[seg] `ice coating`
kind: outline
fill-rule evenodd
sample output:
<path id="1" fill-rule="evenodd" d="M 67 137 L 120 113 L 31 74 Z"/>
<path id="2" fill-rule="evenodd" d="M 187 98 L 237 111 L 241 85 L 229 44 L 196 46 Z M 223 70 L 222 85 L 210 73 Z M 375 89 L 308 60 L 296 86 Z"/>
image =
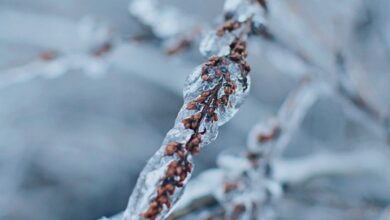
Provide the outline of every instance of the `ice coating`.
<path id="1" fill-rule="evenodd" d="M 226 0 L 224 6 L 225 16 L 227 16 L 229 20 L 238 22 L 239 23 L 244 23 L 250 21 L 253 28 L 260 29 L 264 27 L 264 23 L 265 21 L 262 8 L 259 4 L 253 4 L 253 2 L 249 0 Z M 200 51 L 203 55 L 208 56 L 214 55 L 221 56 L 226 56 L 230 53 L 230 49 L 229 45 L 242 33 L 242 30 L 233 28 L 234 30 L 224 31 L 222 35 L 214 31 L 212 31 L 205 35 L 200 44 Z"/>
<path id="2" fill-rule="evenodd" d="M 266 205 L 272 198 L 281 196 L 282 190 L 280 184 L 272 178 L 267 170 L 267 165 L 268 161 L 264 158 L 259 157 L 255 159 L 252 157 L 247 155 L 233 154 L 221 154 L 218 158 L 218 166 L 224 170 L 224 174 L 223 178 L 224 185 L 214 192 L 215 197 L 222 206 L 225 211 L 226 209 L 225 217 L 229 219 L 234 219 L 247 220 L 260 218 L 261 220 L 266 216 L 268 211 Z M 256 164 L 253 164 L 254 160 L 256 160 Z"/>
<path id="3" fill-rule="evenodd" d="M 250 79 L 248 75 L 250 68 L 246 60 L 247 53 L 246 48 L 246 40 L 250 26 L 244 25 L 236 21 L 228 21 L 223 25 L 227 27 L 222 34 L 214 31 L 209 34 L 200 46 L 201 51 L 206 51 L 206 55 L 211 55 L 207 62 L 197 67 L 187 78 L 183 91 L 184 103 L 178 114 L 173 128 L 169 131 L 160 148 L 149 161 L 139 177 L 124 214 L 124 219 L 128 220 L 145 219 L 164 219 L 169 212 L 171 206 L 175 204 L 182 194 L 186 184 L 191 175 L 193 167 L 192 157 L 200 152 L 202 147 L 206 146 L 216 139 L 218 132 L 218 127 L 230 120 L 238 110 L 250 90 Z"/>
<path id="4" fill-rule="evenodd" d="M 246 21 L 251 18 L 253 22 L 258 22 L 260 18 L 262 20 L 263 16 L 262 13 L 264 12 L 260 4 L 253 4 L 251 0 L 226 0 L 224 5 L 224 9 L 225 13 L 226 14 L 230 16 L 236 20 L 240 22 L 242 22 Z"/>
<path id="5" fill-rule="evenodd" d="M 129 5 L 129 10 L 132 15 L 138 19 L 144 24 L 151 28 L 152 32 L 157 36 L 161 38 L 169 38 L 186 32 L 192 29 L 190 28 L 196 25 L 192 18 L 183 13 L 176 8 L 172 6 L 168 6 L 164 4 L 157 0 L 132 0 Z"/>
<path id="6" fill-rule="evenodd" d="M 161 147 L 156 153 L 148 162 L 141 174 L 129 202 L 128 208 L 125 213 L 125 219 L 131 220 L 139 219 L 139 213 L 147 210 L 151 200 L 156 196 L 156 186 L 161 183 L 161 178 L 164 177 L 170 163 L 179 157 L 175 155 L 172 157 L 167 157 L 164 152 L 167 144 L 173 142 L 186 143 L 195 132 L 190 129 L 186 129 L 182 122 L 206 107 L 200 107 L 199 111 L 186 108 L 188 104 L 205 92 L 215 91 L 216 97 L 220 98 L 226 95 L 225 89 L 219 85 L 228 83 L 224 77 L 217 78 L 211 81 L 203 81 L 199 67 L 188 77 L 184 91 L 185 102 L 177 117 L 174 128 L 169 131 Z M 231 98 L 226 106 L 222 105 L 215 110 L 219 121 L 214 121 L 207 116 L 200 121 L 199 130 L 203 132 L 200 146 L 203 147 L 216 139 L 218 132 L 218 127 L 231 119 L 238 110 L 238 108 L 243 101 L 249 90 L 248 86 L 243 86 L 244 77 L 241 75 L 243 70 L 236 62 L 226 59 L 221 65 L 210 67 L 210 78 L 215 74 L 211 69 L 226 71 L 226 74 L 230 73 L 231 79 L 238 85 L 235 93 L 231 93 Z M 184 187 L 176 188 L 174 193 L 170 196 L 170 203 L 175 203 L 182 193 Z M 165 206 L 157 219 L 162 219 L 167 213 L 170 210 Z M 185 181 L 189 178 L 189 174 Z M 190 163 L 190 157 L 188 157 Z"/>
<path id="7" fill-rule="evenodd" d="M 234 39 L 236 37 L 231 33 L 226 34 L 223 36 L 218 36 L 214 31 L 209 33 L 202 39 L 202 40 L 200 44 L 200 51 L 203 55 L 207 56 L 216 55 L 221 56 L 225 56 L 229 54 L 230 50 L 229 46 Z"/>

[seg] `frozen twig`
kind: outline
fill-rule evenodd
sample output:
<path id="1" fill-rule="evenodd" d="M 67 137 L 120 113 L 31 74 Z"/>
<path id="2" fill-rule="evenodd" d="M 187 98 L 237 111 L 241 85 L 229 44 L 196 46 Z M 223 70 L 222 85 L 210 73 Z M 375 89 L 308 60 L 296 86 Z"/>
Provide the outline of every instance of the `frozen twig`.
<path id="1" fill-rule="evenodd" d="M 104 59 L 100 59 L 89 55 L 80 54 L 78 55 L 70 55 L 59 58 L 55 58 L 48 60 L 40 60 L 34 61 L 26 65 L 9 69 L 0 73 L 0 88 L 8 86 L 13 84 L 27 81 L 33 79 L 37 77 L 50 78 L 54 78 L 60 76 L 69 72 L 72 70 L 82 70 L 87 74 L 93 77 L 98 76 L 105 73 L 107 68 L 107 63 Z"/>
<path id="2" fill-rule="evenodd" d="M 301 82 L 298 88 L 292 92 L 280 108 L 276 118 L 269 122 L 261 122 L 252 129 L 248 137 L 248 146 L 253 151 L 261 150 L 262 151 L 266 150 L 280 155 L 284 150 L 290 141 L 295 132 L 302 122 L 307 113 L 319 98 L 330 94 L 331 90 L 323 83 L 309 79 Z"/>
<path id="3" fill-rule="evenodd" d="M 193 17 L 173 6 L 165 4 L 157 0 L 132 0 L 129 5 L 129 13 L 142 24 L 149 29 L 152 34 L 157 38 L 163 41 L 165 45 L 167 54 L 172 55 L 177 53 L 183 49 L 191 46 L 196 39 L 198 39 L 201 34 L 201 28 L 203 25 Z"/>
<path id="4" fill-rule="evenodd" d="M 142 24 L 149 28 L 155 36 L 162 39 L 166 39 L 173 38 L 186 33 L 190 32 L 196 25 L 195 19 L 189 16 L 175 7 L 164 4 L 160 1 L 156 0 L 131 0 L 129 6 L 130 14 L 136 18 Z"/>
<path id="5" fill-rule="evenodd" d="M 363 174 L 373 174 L 384 178 L 390 182 L 390 175 L 383 171 L 383 167 L 387 167 L 390 166 L 390 161 L 388 153 L 377 150 L 355 150 L 355 151 L 343 153 L 327 153 L 323 152 L 299 158 L 289 159 L 277 159 L 273 162 L 274 176 L 280 182 L 292 184 L 301 184 L 313 178 L 321 176 L 334 175 L 347 176 Z"/>
<path id="6" fill-rule="evenodd" d="M 166 217 L 172 205 L 178 201 L 191 174 L 193 166 L 192 157 L 199 153 L 200 149 L 215 139 L 217 135 L 218 127 L 230 120 L 238 110 L 249 90 L 249 78 L 247 74 L 251 69 L 245 60 L 247 55 L 246 48 L 246 41 L 254 16 L 261 12 L 249 1 L 229 1 L 225 3 L 230 8 L 225 11 L 230 13 L 229 18 L 222 27 L 208 35 L 201 47 L 202 51 L 211 56 L 207 62 L 199 67 L 188 77 L 184 91 L 184 104 L 178 115 L 173 129 L 169 131 L 161 147 L 149 161 L 139 177 L 124 214 L 124 219 L 129 220 L 144 218 L 149 219 L 162 219 Z M 235 2 L 233 8 L 231 2 Z"/>
<path id="7" fill-rule="evenodd" d="M 367 150 L 363 149 L 342 153 L 319 153 L 292 159 L 276 158 L 269 162 L 272 168 L 272 176 L 274 183 L 299 185 L 317 177 L 332 176 L 352 176 L 370 174 L 384 178 L 385 181 L 390 181 L 390 177 L 387 173 L 383 172 L 383 167 L 388 167 L 390 164 L 388 153 L 377 150 Z M 214 201 L 213 206 L 216 203 L 215 198 L 219 196 L 215 193 L 221 191 L 226 183 L 226 176 L 231 175 L 231 171 L 221 167 L 216 169 L 212 169 L 204 172 L 189 183 L 187 189 L 182 198 L 176 207 L 171 217 L 175 220 L 177 215 L 189 214 L 194 210 L 190 209 L 194 201 L 205 200 L 202 207 L 197 208 L 205 211 L 210 203 Z M 264 181 L 270 181 L 266 179 L 262 179 L 255 183 L 260 188 Z M 262 194 L 256 194 L 257 202 Z M 208 181 L 213 178 L 212 184 Z"/>

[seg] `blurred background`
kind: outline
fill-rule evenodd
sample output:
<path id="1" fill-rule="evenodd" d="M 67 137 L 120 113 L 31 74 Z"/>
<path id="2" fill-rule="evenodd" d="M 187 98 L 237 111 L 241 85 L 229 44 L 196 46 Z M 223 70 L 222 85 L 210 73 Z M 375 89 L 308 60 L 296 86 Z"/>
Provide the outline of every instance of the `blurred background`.
<path id="1" fill-rule="evenodd" d="M 205 60 L 198 51 L 199 36 L 194 36 L 189 47 L 169 56 L 167 52 L 183 37 L 193 32 L 195 26 L 203 31 L 215 26 L 222 13 L 223 0 L 195 1 L 161 0 L 162 12 L 167 7 L 174 7 L 182 18 L 175 17 L 167 29 L 184 26 L 172 35 L 156 32 L 160 19 L 157 13 L 154 24 L 146 22 L 129 12 L 129 0 L 98 1 L 94 0 L 0 0 L 0 220 L 92 219 L 112 215 L 124 210 L 137 177 L 147 160 L 159 147 L 167 131 L 172 127 L 177 113 L 182 104 L 182 87 L 186 77 L 194 68 Z M 217 141 L 204 149 L 196 159 L 196 175 L 202 171 L 216 166 L 216 156 L 227 149 L 245 150 L 248 133 L 254 125 L 275 115 L 285 99 L 305 78 L 314 76 L 326 82 L 352 109 L 333 96 L 322 97 L 311 107 L 284 153 L 286 159 L 324 152 L 348 152 L 358 150 L 374 150 L 388 158 L 390 125 L 390 1 L 384 0 L 309 1 L 303 0 L 269 1 L 265 23 L 270 35 L 252 37 L 249 42 L 252 83 L 251 92 L 246 102 L 233 120 L 221 128 Z M 390 162 L 388 167 L 381 167 L 378 172 L 347 177 L 330 175 L 313 179 L 290 189 L 276 207 L 278 219 L 390 219 Z M 375 166 L 376 158 L 367 158 Z"/>

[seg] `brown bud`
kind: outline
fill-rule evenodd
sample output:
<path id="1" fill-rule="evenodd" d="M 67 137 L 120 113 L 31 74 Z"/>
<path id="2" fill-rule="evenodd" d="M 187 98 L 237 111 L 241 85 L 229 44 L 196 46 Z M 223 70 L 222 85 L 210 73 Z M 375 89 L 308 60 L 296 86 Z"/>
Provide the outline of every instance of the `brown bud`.
<path id="1" fill-rule="evenodd" d="M 192 147 L 191 152 L 194 156 L 195 155 L 199 154 L 200 150 L 200 146 L 198 145 L 196 145 Z"/>
<path id="2" fill-rule="evenodd" d="M 166 174 L 167 177 L 171 177 L 175 175 L 175 168 L 168 168 Z"/>
<path id="3" fill-rule="evenodd" d="M 193 115 L 193 119 L 197 121 L 201 119 L 202 117 L 202 113 L 201 112 L 197 112 L 197 113 Z"/>
<path id="4" fill-rule="evenodd" d="M 175 189 L 175 186 L 172 184 L 170 183 L 166 185 L 165 188 L 167 192 L 171 195 L 172 195 Z"/>
<path id="5" fill-rule="evenodd" d="M 195 145 L 199 145 L 201 140 L 200 139 L 195 137 L 191 142 L 191 143 Z"/>
<path id="6" fill-rule="evenodd" d="M 183 126 L 187 129 L 189 129 L 191 126 L 191 119 L 187 118 L 182 120 Z"/>
<path id="7" fill-rule="evenodd" d="M 159 188 L 158 186 L 157 193 L 159 195 L 161 195 L 165 193 L 165 189 L 164 188 L 160 186 Z"/>
<path id="8" fill-rule="evenodd" d="M 158 207 L 158 203 L 156 201 L 152 201 L 154 202 L 151 202 L 149 207 L 153 209 L 154 209 Z"/>
<path id="9" fill-rule="evenodd" d="M 210 95 L 210 91 L 203 91 L 201 95 L 203 97 L 208 97 Z"/>
<path id="10" fill-rule="evenodd" d="M 179 175 L 183 172 L 183 168 L 181 166 L 177 166 L 179 167 L 176 167 L 176 174 Z"/>
<path id="11" fill-rule="evenodd" d="M 203 74 L 202 76 L 202 80 L 205 81 L 206 81 L 210 78 L 209 77 L 207 74 Z"/>
<path id="12" fill-rule="evenodd" d="M 171 156 L 177 151 L 179 144 L 177 143 L 170 143 L 166 146 L 165 150 L 165 154 Z"/>
<path id="13" fill-rule="evenodd" d="M 197 103 L 195 101 L 191 101 L 187 103 L 186 109 L 188 110 L 192 110 L 196 109 Z"/>
<path id="14" fill-rule="evenodd" d="M 167 171 L 166 173 L 167 177 L 171 177 L 175 175 L 175 171 L 178 164 L 178 162 L 176 161 L 172 161 L 168 166 Z"/>

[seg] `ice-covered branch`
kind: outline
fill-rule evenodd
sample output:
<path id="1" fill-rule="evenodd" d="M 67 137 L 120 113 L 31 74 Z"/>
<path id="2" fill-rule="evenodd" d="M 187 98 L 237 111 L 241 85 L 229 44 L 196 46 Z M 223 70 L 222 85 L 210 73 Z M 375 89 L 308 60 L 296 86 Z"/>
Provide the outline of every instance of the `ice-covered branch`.
<path id="1" fill-rule="evenodd" d="M 340 153 L 321 153 L 290 159 L 286 159 L 280 158 L 276 159 L 271 162 L 272 170 L 272 175 L 275 182 L 298 185 L 314 178 L 328 176 L 350 176 L 372 174 L 376 176 L 384 178 L 386 181 L 390 181 L 390 175 L 383 171 L 383 167 L 390 166 L 389 152 L 376 150 L 367 150 L 363 149 L 350 152 Z M 176 219 L 176 216 L 188 215 L 196 210 L 190 209 L 194 201 L 202 201 L 203 206 L 196 208 L 206 210 L 210 204 L 215 205 L 218 194 L 226 185 L 226 177 L 230 171 L 221 167 L 216 169 L 212 169 L 204 172 L 189 183 L 187 189 L 182 198 L 176 207 L 172 215 L 172 219 Z M 230 190 L 237 190 L 238 185 L 232 185 L 230 181 Z M 270 181 L 265 179 L 258 180 L 257 185 L 262 185 L 264 181 Z M 256 201 L 259 201 L 262 194 L 256 194 Z M 213 179 L 211 184 L 209 179 Z"/>
<path id="2" fill-rule="evenodd" d="M 180 197 L 193 169 L 192 157 L 199 153 L 200 149 L 211 142 L 216 138 L 219 127 L 231 119 L 238 110 L 249 90 L 250 81 L 248 75 L 250 68 L 246 60 L 246 40 L 252 26 L 253 18 L 260 13 L 258 6 L 246 0 L 240 1 L 232 1 L 228 0 L 226 13 L 230 13 L 228 20 L 218 31 L 213 31 L 203 42 L 201 50 L 210 57 L 208 61 L 197 68 L 188 78 L 184 90 L 184 104 L 179 113 L 173 129 L 169 131 L 160 148 L 149 161 L 139 177 L 124 214 L 124 219 L 129 220 L 142 218 L 151 219 L 162 219 L 166 217 L 172 205 L 176 203 Z"/>
<path id="3" fill-rule="evenodd" d="M 108 66 L 106 60 L 97 58 L 90 55 L 80 54 L 73 55 L 69 55 L 62 57 L 58 58 L 54 58 L 51 60 L 37 60 L 27 64 L 23 66 L 12 68 L 1 72 L 0 77 L 0 88 L 8 86 L 13 84 L 27 81 L 33 79 L 37 77 L 48 78 L 54 78 L 60 76 L 69 72 L 73 70 L 81 70 L 90 76 L 95 77 L 105 73 Z"/>
<path id="4" fill-rule="evenodd" d="M 279 154 L 283 151 L 290 141 L 294 133 L 300 125 L 308 112 L 318 99 L 331 92 L 325 84 L 317 81 L 305 80 L 301 82 L 298 88 L 291 93 L 283 104 L 278 113 L 276 118 L 266 122 L 261 122 L 252 129 L 248 137 L 248 146 L 250 150 L 254 152 L 261 151 L 266 151 L 268 152 L 273 151 L 273 153 Z"/>
<path id="5" fill-rule="evenodd" d="M 157 37 L 163 39 L 167 39 L 175 37 L 191 32 L 191 31 L 196 25 L 195 19 L 190 17 L 188 14 L 181 11 L 178 8 L 164 4 L 160 1 L 156 0 L 131 0 L 129 6 L 130 14 L 140 21 L 140 23 L 151 29 L 152 33 Z"/>
<path id="6" fill-rule="evenodd" d="M 175 54 L 183 49 L 191 46 L 195 40 L 196 40 L 200 37 L 202 30 L 201 30 L 204 25 L 199 21 L 189 15 L 189 13 L 185 13 L 175 6 L 164 4 L 160 1 L 156 0 L 131 0 L 129 6 L 129 11 L 132 16 L 149 29 L 152 34 L 157 38 L 163 41 L 167 54 L 171 55 Z"/>
<path id="7" fill-rule="evenodd" d="M 274 174 L 275 179 L 281 182 L 293 184 L 300 184 L 313 178 L 321 176 L 334 175 L 347 176 L 363 174 L 373 174 L 384 178 L 390 182 L 390 175 L 386 172 L 383 171 L 383 167 L 390 167 L 390 161 L 388 152 L 370 149 L 366 150 L 356 150 L 351 152 L 339 153 L 323 152 L 299 158 L 289 159 L 277 159 L 273 162 Z"/>

